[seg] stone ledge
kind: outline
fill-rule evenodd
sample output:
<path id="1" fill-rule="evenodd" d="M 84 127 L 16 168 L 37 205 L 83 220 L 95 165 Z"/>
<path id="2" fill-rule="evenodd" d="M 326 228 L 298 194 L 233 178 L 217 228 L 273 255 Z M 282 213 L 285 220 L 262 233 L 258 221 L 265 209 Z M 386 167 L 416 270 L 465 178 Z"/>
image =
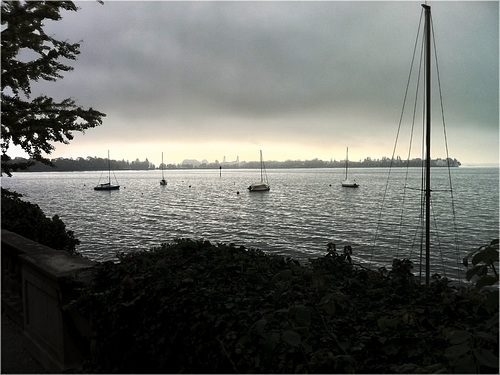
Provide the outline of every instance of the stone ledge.
<path id="1" fill-rule="evenodd" d="M 76 255 L 72 255 L 62 250 L 56 250 L 6 230 L 2 230 L 1 235 L 2 252 L 9 251 L 16 255 L 24 264 L 31 265 L 36 268 L 46 276 L 55 281 L 68 276 L 74 276 L 76 271 L 80 271 L 84 269 L 93 267 L 96 263 L 86 258 Z"/>
<path id="2" fill-rule="evenodd" d="M 13 321 L 20 322 L 26 348 L 35 359 L 49 372 L 59 373 L 71 371 L 81 363 L 81 353 L 71 335 L 70 325 L 75 323 L 66 321 L 67 315 L 60 310 L 68 296 L 67 279 L 72 278 L 82 280 L 88 277 L 95 262 L 77 255 L 72 255 L 64 251 L 53 249 L 6 230 L 2 230 L 1 246 L 2 260 L 2 280 L 8 280 L 7 286 L 2 284 L 2 305 L 18 307 L 4 310 Z"/>

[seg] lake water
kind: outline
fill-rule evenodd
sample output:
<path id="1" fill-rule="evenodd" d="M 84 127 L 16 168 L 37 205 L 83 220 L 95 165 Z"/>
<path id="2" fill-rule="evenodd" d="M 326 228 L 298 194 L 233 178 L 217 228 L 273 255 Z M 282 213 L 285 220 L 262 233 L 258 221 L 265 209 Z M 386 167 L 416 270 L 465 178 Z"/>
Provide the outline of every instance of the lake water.
<path id="1" fill-rule="evenodd" d="M 116 252 L 130 252 L 148 249 L 178 238 L 206 239 L 214 243 L 232 243 L 292 257 L 301 261 L 324 255 L 329 242 L 335 243 L 340 250 L 346 245 L 352 245 L 355 261 L 371 267 L 390 266 L 394 257 L 408 258 L 419 264 L 421 229 L 420 217 L 421 169 L 402 169 L 368 168 L 351 170 L 351 175 L 361 186 L 357 189 L 343 188 L 340 184 L 344 174 L 342 169 L 280 169 L 267 171 L 271 192 L 250 192 L 245 188 L 259 179 L 260 171 L 254 170 L 220 170 L 186 170 L 164 171 L 168 186 L 160 186 L 161 171 L 116 171 L 115 175 L 121 187 L 119 191 L 93 191 L 103 173 L 88 172 L 15 173 L 12 178 L 2 177 L 2 186 L 21 193 L 25 199 L 39 205 L 47 216 L 58 215 L 81 242 L 78 251 L 89 258 L 97 261 L 116 260 Z M 462 258 L 471 251 L 499 236 L 499 168 L 460 167 L 451 169 L 452 195 L 449 191 L 449 176 L 447 168 L 432 168 L 432 243 L 431 270 L 455 279 L 464 277 Z"/>

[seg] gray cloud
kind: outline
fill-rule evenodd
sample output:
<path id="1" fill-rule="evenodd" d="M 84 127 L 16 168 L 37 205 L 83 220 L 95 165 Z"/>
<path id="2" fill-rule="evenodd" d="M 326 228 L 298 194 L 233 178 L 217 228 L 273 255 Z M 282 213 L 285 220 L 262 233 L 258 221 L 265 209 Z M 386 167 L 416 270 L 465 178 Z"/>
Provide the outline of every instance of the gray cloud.
<path id="1" fill-rule="evenodd" d="M 118 128 L 123 138 L 153 135 L 169 126 L 170 135 L 186 138 L 201 134 L 226 132 L 229 138 L 238 134 L 251 137 L 252 130 L 238 127 L 238 119 L 254 123 L 254 130 L 267 130 L 268 136 L 278 138 L 285 130 L 289 139 L 303 137 L 306 125 L 308 137 L 316 139 L 352 132 L 382 133 L 392 141 L 402 101 L 421 8 L 417 2 L 121 2 L 107 1 L 103 6 L 96 2 L 80 2 L 80 12 L 68 14 L 61 21 L 48 25 L 52 34 L 73 41 L 83 40 L 80 58 L 73 65 L 75 70 L 55 84 L 40 84 L 39 89 L 61 97 L 73 96 L 80 104 L 94 107 L 108 114 L 101 135 L 115 135 Z M 474 126 L 498 138 L 498 2 L 435 2 L 432 6 L 445 106 L 456 129 Z M 229 128 L 223 119 L 232 119 L 235 127 Z M 147 124 L 149 132 L 137 127 L 139 122 Z"/>

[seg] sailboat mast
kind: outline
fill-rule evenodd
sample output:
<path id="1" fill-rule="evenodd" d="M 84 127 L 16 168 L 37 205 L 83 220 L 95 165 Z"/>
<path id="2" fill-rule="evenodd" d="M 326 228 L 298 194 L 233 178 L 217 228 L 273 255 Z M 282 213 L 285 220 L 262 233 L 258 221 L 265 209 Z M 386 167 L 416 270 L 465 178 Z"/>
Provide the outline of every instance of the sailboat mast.
<path id="1" fill-rule="evenodd" d="M 262 154 L 262 150 L 260 150 L 260 170 L 261 178 L 261 182 L 263 182 L 263 167 Z"/>
<path id="2" fill-rule="evenodd" d="M 108 152 L 108 180 L 109 184 L 111 184 L 110 173 L 110 158 L 109 149 Z"/>
<path id="3" fill-rule="evenodd" d="M 426 285 L 429 285 L 430 281 L 430 210 L 431 182 L 430 173 L 431 151 L 431 7 L 425 4 L 421 4 L 425 10 L 425 73 L 426 75 L 425 80 L 426 84 L 425 97 L 426 135 L 426 166 L 425 199 L 425 243 L 426 277 Z"/>
<path id="4" fill-rule="evenodd" d="M 162 171 L 162 181 L 164 178 L 164 174 L 163 169 L 164 171 L 163 156 L 163 151 L 162 154 L 162 163 L 161 167 Z"/>
<path id="5" fill-rule="evenodd" d="M 347 146 L 346 156 L 346 160 L 345 175 L 345 180 L 347 180 L 348 172 L 348 148 Z"/>

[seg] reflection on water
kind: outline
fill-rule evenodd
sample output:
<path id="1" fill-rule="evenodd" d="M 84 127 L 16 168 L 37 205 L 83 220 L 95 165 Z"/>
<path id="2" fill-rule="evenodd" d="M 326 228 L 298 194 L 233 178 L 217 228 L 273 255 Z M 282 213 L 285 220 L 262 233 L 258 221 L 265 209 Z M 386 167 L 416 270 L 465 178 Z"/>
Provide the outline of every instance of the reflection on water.
<path id="1" fill-rule="evenodd" d="M 393 257 L 407 257 L 418 263 L 420 248 L 420 170 L 410 170 L 408 176 L 404 169 L 392 170 L 388 180 L 388 169 L 353 169 L 352 173 L 361 186 L 357 189 L 341 188 L 342 169 L 294 169 L 290 170 L 268 170 L 271 192 L 250 193 L 246 188 L 260 172 L 253 170 L 223 170 L 221 177 L 218 170 L 165 171 L 168 186 L 159 186 L 159 171 L 124 171 L 115 173 L 122 190 L 116 191 L 93 191 L 101 172 L 31 173 L 16 173 L 13 178 L 2 177 L 2 185 L 23 194 L 26 199 L 38 204 L 48 216 L 58 214 L 81 242 L 78 251 L 94 260 L 113 260 L 116 253 L 143 250 L 180 237 L 204 238 L 214 243 L 232 243 L 305 260 L 325 254 L 327 242 L 335 242 L 339 248 L 348 244 L 353 247 L 355 261 L 380 266 L 390 266 Z M 446 273 L 450 277 L 456 277 L 456 271 L 449 272 L 469 252 L 498 236 L 498 168 L 452 168 L 452 177 L 456 219 L 454 224 L 448 180 L 448 171 L 444 168 L 433 169 L 433 251 L 432 256 L 433 272 Z"/>

